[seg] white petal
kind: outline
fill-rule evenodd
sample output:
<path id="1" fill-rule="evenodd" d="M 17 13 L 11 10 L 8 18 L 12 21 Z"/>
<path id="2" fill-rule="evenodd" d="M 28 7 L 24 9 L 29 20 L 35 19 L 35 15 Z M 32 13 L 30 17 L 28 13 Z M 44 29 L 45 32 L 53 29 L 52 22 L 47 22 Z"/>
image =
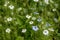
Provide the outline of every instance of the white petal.
<path id="1" fill-rule="evenodd" d="M 32 17 L 30 15 L 26 15 L 26 18 L 30 19 Z"/>
<path id="2" fill-rule="evenodd" d="M 33 24 L 35 22 L 31 21 L 30 20 L 29 24 Z"/>
<path id="3" fill-rule="evenodd" d="M 11 10 L 15 8 L 13 7 L 15 6 L 11 5 L 9 7 Z"/>
<path id="4" fill-rule="evenodd" d="M 45 0 L 43 1 L 47 4 L 49 4 L 49 0 Z"/>
<path id="5" fill-rule="evenodd" d="M 7 28 L 6 31 L 8 33 L 10 33 L 11 29 L 10 31 L 10 28 Z"/>
<path id="6" fill-rule="evenodd" d="M 49 31 L 48 30 L 44 30 L 43 33 L 44 35 L 48 35 L 49 33 Z"/>
<path id="7" fill-rule="evenodd" d="M 38 2 L 40 0 L 34 0 L 34 2 Z"/>
<path id="8" fill-rule="evenodd" d="M 32 26 L 32 28 L 35 32 L 36 31 L 39 29 L 37 26 Z"/>
<path id="9" fill-rule="evenodd" d="M 8 20 L 6 21 L 12 21 L 12 18 L 10 17 L 6 19 Z"/>
<path id="10" fill-rule="evenodd" d="M 22 29 L 22 33 L 25 33 L 27 30 L 26 29 Z"/>
<path id="11" fill-rule="evenodd" d="M 50 31 L 54 31 L 54 29 L 52 28 L 47 29 Z"/>
<path id="12" fill-rule="evenodd" d="M 56 11 L 55 7 L 54 9 L 51 10 Z"/>

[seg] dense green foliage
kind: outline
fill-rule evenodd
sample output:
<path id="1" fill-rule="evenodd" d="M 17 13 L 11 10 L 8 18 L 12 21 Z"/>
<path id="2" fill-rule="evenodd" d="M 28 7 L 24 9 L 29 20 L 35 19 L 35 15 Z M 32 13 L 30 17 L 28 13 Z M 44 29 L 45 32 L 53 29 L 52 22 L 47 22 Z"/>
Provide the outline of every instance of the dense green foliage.
<path id="1" fill-rule="evenodd" d="M 60 0 L 50 0 L 46 2 L 43 0 L 36 0 L 38 1 L 34 0 L 36 1 L 32 0 L 0 0 L 0 40 L 60 40 Z M 46 32 L 46 33 L 43 31 L 45 30 L 49 30 L 47 31 Z M 8 32 L 7 30 L 8 28 Z M 22 30 L 23 28 L 23 32 Z M 51 28 L 53 29 L 50 29 Z"/>

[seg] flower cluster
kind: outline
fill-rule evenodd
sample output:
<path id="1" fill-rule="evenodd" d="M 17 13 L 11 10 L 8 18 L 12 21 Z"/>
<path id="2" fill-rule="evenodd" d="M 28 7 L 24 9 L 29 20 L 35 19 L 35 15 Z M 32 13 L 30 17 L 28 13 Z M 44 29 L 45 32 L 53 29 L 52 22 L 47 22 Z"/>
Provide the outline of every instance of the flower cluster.
<path id="1" fill-rule="evenodd" d="M 21 38 L 22 36 L 24 40 L 53 40 L 54 37 L 54 39 L 55 40 L 60 40 L 57 38 L 55 38 L 57 33 L 57 36 L 60 32 L 59 29 L 60 31 L 60 26 L 59 28 L 60 22 L 59 24 L 60 20 L 60 11 L 58 10 L 60 10 L 59 6 L 60 8 L 59 4 L 60 5 L 59 1 L 60 2 L 59 0 L 54 1 L 56 0 L 1 0 L 1 3 L 0 8 L 1 6 L 0 11 L 0 30 L 1 34 L 0 35 L 1 35 L 0 40 L 23 40 Z M 7 33 L 4 33 L 5 32 Z"/>

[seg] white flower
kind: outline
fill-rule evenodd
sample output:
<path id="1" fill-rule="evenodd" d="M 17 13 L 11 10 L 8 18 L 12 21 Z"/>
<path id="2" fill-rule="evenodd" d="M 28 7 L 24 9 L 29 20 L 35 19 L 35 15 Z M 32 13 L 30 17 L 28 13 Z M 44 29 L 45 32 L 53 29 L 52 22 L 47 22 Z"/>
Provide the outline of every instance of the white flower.
<path id="1" fill-rule="evenodd" d="M 37 21 L 40 22 L 43 20 L 40 18 L 38 18 Z"/>
<path id="2" fill-rule="evenodd" d="M 34 0 L 34 2 L 38 2 L 40 0 Z"/>
<path id="3" fill-rule="evenodd" d="M 32 20 L 36 20 L 36 17 L 32 17 Z"/>
<path id="4" fill-rule="evenodd" d="M 6 21 L 12 21 L 12 18 L 10 17 L 6 19 L 8 20 Z"/>
<path id="5" fill-rule="evenodd" d="M 27 30 L 26 29 L 22 29 L 22 33 L 25 33 Z"/>
<path id="6" fill-rule="evenodd" d="M 43 33 L 44 35 L 48 35 L 49 33 L 49 31 L 48 30 L 44 30 Z"/>
<path id="7" fill-rule="evenodd" d="M 52 28 L 47 29 L 50 31 L 54 31 L 54 29 Z"/>
<path id="8" fill-rule="evenodd" d="M 26 15 L 26 18 L 30 19 L 32 17 L 30 15 Z"/>
<path id="9" fill-rule="evenodd" d="M 30 20 L 29 24 L 33 24 L 35 22 L 31 21 Z"/>
<path id="10" fill-rule="evenodd" d="M 39 28 L 36 26 L 32 26 L 32 28 L 34 31 L 38 31 Z"/>
<path id="11" fill-rule="evenodd" d="M 10 27 L 9 29 L 8 27 L 6 30 L 7 33 L 10 33 L 11 31 Z"/>
<path id="12" fill-rule="evenodd" d="M 55 7 L 54 9 L 51 10 L 56 11 Z"/>
<path id="13" fill-rule="evenodd" d="M 49 0 L 45 0 L 43 1 L 47 4 L 49 4 Z"/>
<path id="14" fill-rule="evenodd" d="M 15 8 L 13 7 L 15 6 L 11 5 L 8 7 L 12 10 Z"/>

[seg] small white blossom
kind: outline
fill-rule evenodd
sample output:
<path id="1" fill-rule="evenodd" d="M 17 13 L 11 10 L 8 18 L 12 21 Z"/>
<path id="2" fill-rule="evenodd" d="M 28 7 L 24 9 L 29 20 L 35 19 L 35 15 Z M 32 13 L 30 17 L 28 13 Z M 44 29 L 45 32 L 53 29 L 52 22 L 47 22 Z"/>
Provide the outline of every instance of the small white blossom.
<path id="1" fill-rule="evenodd" d="M 13 7 L 15 6 L 11 5 L 8 7 L 12 10 L 15 8 Z"/>
<path id="2" fill-rule="evenodd" d="M 31 21 L 30 20 L 29 24 L 33 24 L 35 22 Z"/>
<path id="3" fill-rule="evenodd" d="M 43 20 L 40 18 L 38 18 L 37 21 L 40 22 Z"/>
<path id="4" fill-rule="evenodd" d="M 49 0 L 45 0 L 43 1 L 47 4 L 49 4 Z"/>
<path id="5" fill-rule="evenodd" d="M 55 7 L 54 9 L 51 10 L 56 11 Z"/>
<path id="6" fill-rule="evenodd" d="M 10 17 L 6 19 L 8 20 L 6 21 L 12 21 L 12 18 Z"/>
<path id="7" fill-rule="evenodd" d="M 30 15 L 26 15 L 26 18 L 30 19 L 32 17 Z"/>
<path id="8" fill-rule="evenodd" d="M 36 20 L 36 17 L 32 17 L 32 20 Z"/>
<path id="9" fill-rule="evenodd" d="M 36 26 L 32 26 L 32 28 L 34 31 L 38 31 L 40 29 Z"/>
<path id="10" fill-rule="evenodd" d="M 34 2 L 38 2 L 40 0 L 33 0 Z"/>
<path id="11" fill-rule="evenodd" d="M 8 27 L 6 30 L 7 33 L 10 33 L 11 31 L 10 27 L 9 29 Z"/>
<path id="12" fill-rule="evenodd" d="M 48 30 L 44 30 L 43 33 L 44 35 L 48 35 L 49 33 L 49 31 Z"/>
<path id="13" fill-rule="evenodd" d="M 26 29 L 22 29 L 22 33 L 25 33 L 27 30 Z"/>
<path id="14" fill-rule="evenodd" d="M 54 29 L 52 28 L 47 29 L 50 31 L 54 31 Z"/>

